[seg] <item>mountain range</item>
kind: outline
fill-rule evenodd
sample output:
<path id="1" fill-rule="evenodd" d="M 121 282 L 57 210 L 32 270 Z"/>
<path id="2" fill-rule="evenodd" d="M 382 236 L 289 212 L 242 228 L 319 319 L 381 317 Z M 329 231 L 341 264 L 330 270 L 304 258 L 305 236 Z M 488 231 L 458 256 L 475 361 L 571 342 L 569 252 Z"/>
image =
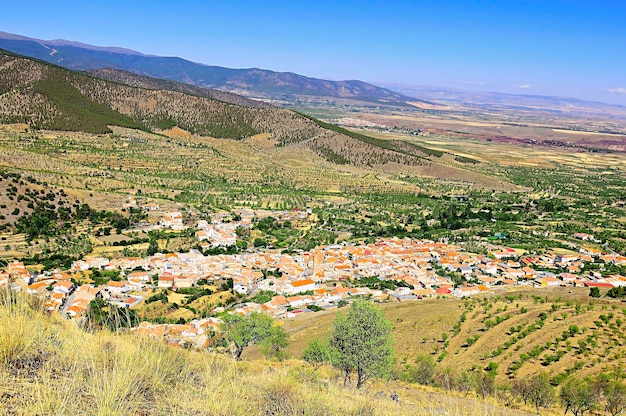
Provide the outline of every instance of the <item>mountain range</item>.
<path id="1" fill-rule="evenodd" d="M 65 40 L 40 40 L 4 32 L 0 32 L 0 48 L 62 66 L 70 69 L 83 71 L 113 68 L 162 79 L 264 99 L 280 99 L 297 96 L 331 97 L 383 104 L 406 106 L 408 102 L 420 101 L 415 98 L 358 80 L 332 81 L 312 78 L 289 72 L 277 72 L 256 68 L 236 69 L 200 64 L 176 57 L 163 57 L 146 55 L 128 49 L 113 47 L 101 47 Z"/>
<path id="2" fill-rule="evenodd" d="M 424 100 L 432 101 L 446 106 L 497 111 L 539 111 L 545 113 L 561 114 L 565 115 L 587 117 L 591 116 L 598 117 L 614 118 L 623 120 L 626 115 L 626 106 L 586 100 L 569 97 L 548 96 L 531 94 L 514 94 L 485 91 L 470 91 L 459 89 L 442 87 L 405 85 L 396 83 L 382 83 L 381 85 L 407 95 L 420 97 Z"/>
<path id="3" fill-rule="evenodd" d="M 264 100 L 285 103 L 304 102 L 330 98 L 337 101 L 408 107 L 443 109 L 447 106 L 503 112 L 528 111 L 588 117 L 612 118 L 622 120 L 626 115 L 626 106 L 582 100 L 574 98 L 521 94 L 509 94 L 485 91 L 467 91 L 445 87 L 417 86 L 394 83 L 381 83 L 373 84 L 357 80 L 335 81 L 313 78 L 289 72 L 278 72 L 257 68 L 235 69 L 192 62 L 178 57 L 164 57 L 149 55 L 121 47 L 103 47 L 67 40 L 42 40 L 0 31 L 0 48 L 79 71 L 93 71 L 105 69 L 117 69 L 140 75 L 187 84 L 192 86 L 233 93 L 260 101 Z M 228 101 L 223 95 L 219 100 Z"/>
<path id="4" fill-rule="evenodd" d="M 88 73 L 74 71 L 35 59 L 0 50 L 0 123 L 24 123 L 35 129 L 78 131 L 95 134 L 110 133 L 111 125 L 158 132 L 176 127 L 195 134 L 219 138 L 240 140 L 263 134 L 279 146 L 306 146 L 324 158 L 334 163 L 361 165 L 382 165 L 389 163 L 416 166 L 431 163 L 429 150 L 400 140 L 381 140 L 346 130 L 299 113 L 251 100 L 231 94 L 143 76 L 119 70 L 100 70 Z"/>

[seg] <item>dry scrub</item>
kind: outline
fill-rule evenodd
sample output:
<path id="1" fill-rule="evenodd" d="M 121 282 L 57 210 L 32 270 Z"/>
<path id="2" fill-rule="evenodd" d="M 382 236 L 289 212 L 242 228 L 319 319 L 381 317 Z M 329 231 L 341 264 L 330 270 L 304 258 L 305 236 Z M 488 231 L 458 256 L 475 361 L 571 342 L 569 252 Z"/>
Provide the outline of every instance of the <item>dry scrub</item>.
<path id="1" fill-rule="evenodd" d="M 502 414 L 508 411 L 493 404 L 476 400 L 444 395 L 435 391 L 426 392 L 404 383 L 376 383 L 359 392 L 341 387 L 333 373 L 327 370 L 314 372 L 308 365 L 298 361 L 282 363 L 259 361 L 235 362 L 228 358 L 203 351 L 195 352 L 168 347 L 161 342 L 129 335 L 105 332 L 87 333 L 69 322 L 44 314 L 37 300 L 27 295 L 3 292 L 0 298 L 0 371 L 2 379 L 0 414 L 111 415 L 127 414 L 148 415 L 362 415 Z M 391 391 L 400 394 L 400 403 L 390 399 Z"/>

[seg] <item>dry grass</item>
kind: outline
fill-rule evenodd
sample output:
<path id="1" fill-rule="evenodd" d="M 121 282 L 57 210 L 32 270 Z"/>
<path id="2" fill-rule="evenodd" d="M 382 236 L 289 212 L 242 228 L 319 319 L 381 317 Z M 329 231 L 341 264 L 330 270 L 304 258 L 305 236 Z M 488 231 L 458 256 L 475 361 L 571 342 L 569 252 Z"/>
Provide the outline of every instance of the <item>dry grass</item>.
<path id="1" fill-rule="evenodd" d="M 546 288 L 541 290 L 523 289 L 511 290 L 489 295 L 485 298 L 468 301 L 473 304 L 470 310 L 466 301 L 451 299 L 439 299 L 383 304 L 384 315 L 393 323 L 398 367 L 410 364 L 420 355 L 429 355 L 436 359 L 445 351 L 445 357 L 438 365 L 439 369 L 469 370 L 473 367 L 484 368 L 491 362 L 498 364 L 498 383 L 508 383 L 514 378 L 523 378 L 546 370 L 552 377 L 570 371 L 573 377 L 596 376 L 602 373 L 609 373 L 620 364 L 626 354 L 626 337 L 621 335 L 625 312 L 620 301 L 589 298 L 589 289 Z M 291 341 L 288 351 L 293 357 L 299 357 L 309 341 L 315 338 L 323 338 L 337 312 L 327 311 L 299 317 L 286 322 L 285 329 L 289 332 Z M 538 321 L 541 312 L 547 315 L 543 328 L 538 329 L 506 348 L 504 344 L 519 332 L 511 333 L 510 328 L 517 326 L 525 327 Z M 511 365 L 519 361 L 524 354 L 530 355 L 533 348 L 552 343 L 537 356 L 526 360 L 520 368 L 512 372 L 508 371 Z M 570 325 L 575 325 L 582 331 L 557 342 L 564 332 L 569 332 Z M 466 318 L 457 334 L 452 330 L 465 310 Z M 259 351 L 251 350 L 246 353 L 249 358 L 261 357 Z M 546 358 L 559 354 L 563 354 L 559 360 L 549 363 Z M 602 315 L 609 318 L 608 323 L 598 326 Z M 581 351 L 578 341 L 586 341 L 586 350 Z M 594 336 L 596 345 L 589 345 L 588 336 Z M 478 337 L 474 343 L 468 346 L 467 338 Z M 504 348 L 499 355 L 491 355 L 499 347 Z M 484 323 L 490 319 L 494 326 L 488 327 Z M 497 317 L 507 318 L 500 323 L 496 322 Z M 514 296 L 513 301 L 506 300 L 505 296 Z M 580 304 L 578 312 L 575 304 Z M 581 363 L 582 367 L 573 369 Z"/>
<path id="2" fill-rule="evenodd" d="M 0 375 L 3 381 L 1 388 L 0 414 L 111 415 L 127 414 L 142 415 L 422 415 L 448 414 L 471 415 L 521 414 L 501 407 L 494 402 L 447 395 L 437 391 L 399 382 L 374 382 L 359 392 L 341 385 L 338 373 L 325 369 L 315 372 L 308 365 L 296 360 L 282 363 L 262 361 L 234 362 L 229 358 L 200 351 L 196 352 L 167 347 L 161 342 L 129 335 L 104 332 L 86 333 L 69 322 L 45 315 L 37 301 L 29 296 L 4 292 L 0 304 Z M 390 393 L 398 393 L 400 402 L 391 400 Z"/>
<path id="3" fill-rule="evenodd" d="M 460 307 L 463 304 L 456 300 L 426 299 L 418 302 L 406 302 L 383 304 L 381 305 L 386 318 L 394 325 L 394 335 L 396 339 L 396 350 L 398 357 L 415 357 L 429 348 L 428 353 L 441 337 L 442 332 L 448 331 L 458 319 L 462 311 Z M 300 356 L 309 341 L 315 338 L 323 337 L 339 310 L 333 310 L 302 316 L 286 321 L 285 328 L 290 334 L 290 344 L 287 351 L 293 356 Z M 260 357 L 259 352 L 251 351 L 249 356 L 256 358 Z"/>

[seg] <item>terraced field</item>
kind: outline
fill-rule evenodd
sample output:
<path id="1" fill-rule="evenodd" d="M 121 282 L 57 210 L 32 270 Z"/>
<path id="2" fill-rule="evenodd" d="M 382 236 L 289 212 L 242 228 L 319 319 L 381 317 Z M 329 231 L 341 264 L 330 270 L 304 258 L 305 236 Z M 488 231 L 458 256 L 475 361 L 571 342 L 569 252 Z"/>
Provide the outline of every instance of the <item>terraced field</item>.
<path id="1" fill-rule="evenodd" d="M 523 379 L 543 371 L 549 373 L 553 384 L 560 384 L 569 378 L 581 378 L 603 374 L 616 374 L 619 379 L 626 377 L 622 370 L 622 363 L 626 353 L 626 336 L 623 332 L 623 326 L 626 321 L 626 310 L 620 301 L 589 298 L 587 289 L 571 289 L 556 288 L 535 290 L 523 289 L 513 290 L 486 297 L 466 300 L 438 299 L 386 304 L 382 305 L 386 317 L 393 323 L 398 363 L 409 369 L 420 356 L 426 355 L 434 358 L 440 371 L 450 368 L 456 370 L 480 370 L 496 363 L 498 383 L 504 384 L 513 379 Z M 313 314 L 288 321 L 285 326 L 293 341 L 288 350 L 292 354 L 298 357 L 311 339 L 324 336 L 324 328 L 328 328 L 337 311 Z"/>

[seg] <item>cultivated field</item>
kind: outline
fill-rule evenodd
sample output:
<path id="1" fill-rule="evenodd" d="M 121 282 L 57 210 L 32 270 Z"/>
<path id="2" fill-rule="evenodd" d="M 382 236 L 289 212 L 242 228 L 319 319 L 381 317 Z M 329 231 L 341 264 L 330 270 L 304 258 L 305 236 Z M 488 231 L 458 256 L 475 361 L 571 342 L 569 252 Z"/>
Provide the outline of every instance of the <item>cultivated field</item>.
<path id="1" fill-rule="evenodd" d="M 626 309 L 621 301 L 589 298 L 589 289 L 548 288 L 540 290 L 517 289 L 468 300 L 438 299 L 381 304 L 386 318 L 393 323 L 398 364 L 412 366 L 420 355 L 432 356 L 441 370 L 448 368 L 459 370 L 483 369 L 491 363 L 497 364 L 497 379 L 500 384 L 515 378 L 525 378 L 543 371 L 548 372 L 556 385 L 574 373 L 577 377 L 594 376 L 620 371 L 623 359 L 626 355 L 626 337 L 623 333 L 623 326 L 626 321 Z M 287 351 L 294 356 L 299 356 L 310 340 L 324 337 L 339 309 L 331 312 L 318 312 L 286 321 L 285 328 L 290 334 L 291 343 Z M 250 356 L 254 357 L 259 353 L 251 351 Z"/>

